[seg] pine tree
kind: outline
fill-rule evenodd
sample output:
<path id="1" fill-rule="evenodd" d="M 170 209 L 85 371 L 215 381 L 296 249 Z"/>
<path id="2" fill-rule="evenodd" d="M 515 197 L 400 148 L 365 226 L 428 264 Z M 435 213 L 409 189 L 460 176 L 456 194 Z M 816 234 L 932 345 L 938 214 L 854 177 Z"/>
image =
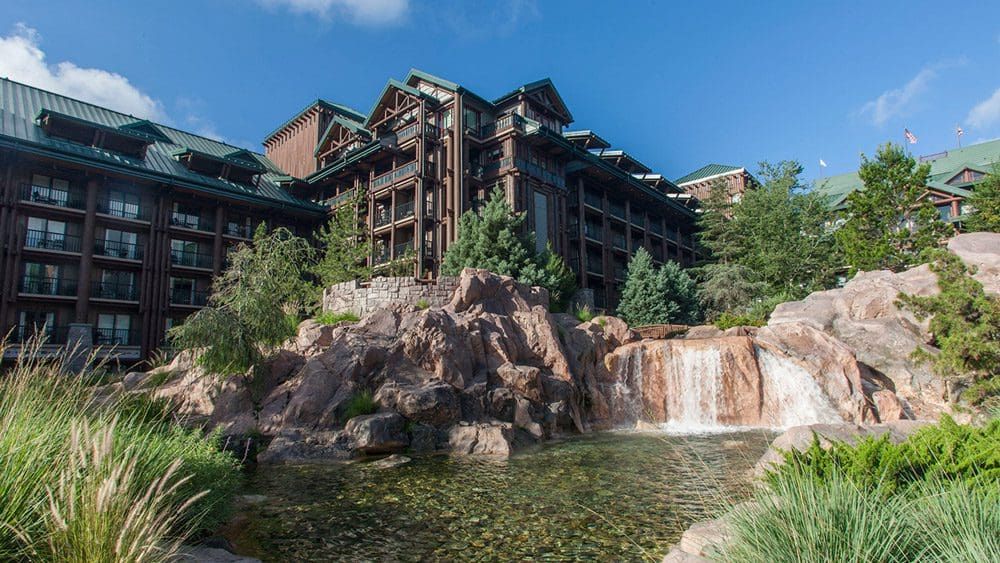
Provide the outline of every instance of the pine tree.
<path id="1" fill-rule="evenodd" d="M 987 232 L 1000 232 L 1000 164 L 996 164 L 982 182 L 972 188 L 973 194 L 968 198 L 966 203 L 974 209 L 970 214 L 966 225 L 970 231 Z"/>
<path id="2" fill-rule="evenodd" d="M 707 197 L 701 203 L 701 213 L 697 219 L 698 235 L 699 246 L 707 252 L 707 260 L 713 263 L 727 264 L 734 260 L 738 252 L 737 241 L 729 227 L 732 215 L 733 205 L 727 184 L 722 180 L 717 180 L 711 184 Z"/>
<path id="3" fill-rule="evenodd" d="M 700 319 L 699 302 L 696 284 L 687 272 L 676 262 L 669 259 L 660 269 L 657 275 L 662 298 L 666 305 L 667 312 L 662 322 L 693 325 L 698 323 Z"/>
<path id="4" fill-rule="evenodd" d="M 890 142 L 878 148 L 875 159 L 871 160 L 863 155 L 859 175 L 864 185 L 863 189 L 853 192 L 847 199 L 847 220 L 836 233 L 836 238 L 852 271 L 886 269 L 898 271 L 920 262 L 920 255 L 925 249 L 938 247 L 947 235 L 949 227 L 941 222 L 932 202 L 922 197 L 930 170 L 930 164 L 919 164 L 900 147 Z"/>
<path id="5" fill-rule="evenodd" d="M 321 258 L 312 270 L 323 288 L 346 281 L 370 279 L 372 271 L 366 262 L 370 252 L 367 236 L 367 230 L 360 218 L 359 207 L 364 198 L 358 193 L 354 198 L 342 204 L 335 212 L 327 224 L 317 231 L 316 237 L 323 251 Z"/>
<path id="6" fill-rule="evenodd" d="M 563 311 L 576 288 L 575 276 L 562 259 L 549 247 L 541 253 L 535 252 L 535 237 L 533 233 L 524 233 L 525 214 L 515 213 L 507 202 L 502 189 L 496 187 L 480 212 L 468 211 L 460 217 L 458 238 L 446 251 L 442 268 L 442 275 L 457 275 L 466 267 L 485 269 L 497 274 L 511 276 L 528 285 L 545 287 L 550 293 L 550 308 L 555 311 Z"/>
<path id="7" fill-rule="evenodd" d="M 651 255 L 645 249 L 640 247 L 627 263 L 626 278 L 622 295 L 618 308 L 618 313 L 629 325 L 637 326 L 666 323 L 670 313 L 665 295 L 663 279 L 656 270 Z"/>

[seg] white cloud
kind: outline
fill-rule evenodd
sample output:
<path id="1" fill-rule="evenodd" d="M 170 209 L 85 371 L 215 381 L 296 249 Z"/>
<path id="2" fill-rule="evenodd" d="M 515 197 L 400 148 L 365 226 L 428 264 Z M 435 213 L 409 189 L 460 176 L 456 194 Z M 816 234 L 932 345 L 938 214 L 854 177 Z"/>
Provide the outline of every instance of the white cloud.
<path id="1" fill-rule="evenodd" d="M 970 111 L 965 121 L 974 127 L 986 127 L 995 123 L 1000 119 L 1000 89 L 997 89 L 990 97 L 974 106 Z"/>
<path id="2" fill-rule="evenodd" d="M 878 126 L 885 124 L 890 118 L 907 116 L 918 96 L 926 90 L 927 86 L 937 75 L 937 70 L 933 67 L 928 67 L 923 69 L 902 87 L 885 91 L 877 98 L 864 104 L 858 114 L 865 115 L 870 115 L 873 123 Z"/>
<path id="3" fill-rule="evenodd" d="M 396 24 L 403 21 L 409 10 L 409 0 L 257 0 L 261 5 L 271 8 L 286 8 L 295 13 L 313 15 L 326 19 L 341 17 L 345 18 L 355 24 L 375 26 Z"/>
<path id="4" fill-rule="evenodd" d="M 40 47 L 40 37 L 36 30 L 19 23 L 10 35 L 0 38 L 0 75 L 10 79 L 143 118 L 160 121 L 167 120 L 161 103 L 138 89 L 125 76 L 95 68 L 84 68 L 67 61 L 51 65 L 47 63 L 45 53 Z"/>

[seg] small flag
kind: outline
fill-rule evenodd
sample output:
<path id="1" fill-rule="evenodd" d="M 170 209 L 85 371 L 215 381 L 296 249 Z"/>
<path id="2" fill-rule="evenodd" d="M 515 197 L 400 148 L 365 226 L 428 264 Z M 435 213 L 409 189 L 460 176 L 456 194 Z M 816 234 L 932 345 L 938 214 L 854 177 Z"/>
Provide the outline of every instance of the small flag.
<path id="1" fill-rule="evenodd" d="M 904 128 L 904 133 L 907 140 L 910 144 L 915 144 L 918 142 L 917 137 L 908 130 L 909 129 Z"/>
<path id="2" fill-rule="evenodd" d="M 958 137 L 961 137 L 964 133 L 963 129 L 959 126 L 956 126 L 956 133 Z"/>
<path id="3" fill-rule="evenodd" d="M 827 163 L 822 159 L 819 160 L 819 165 L 824 168 L 827 167 Z"/>

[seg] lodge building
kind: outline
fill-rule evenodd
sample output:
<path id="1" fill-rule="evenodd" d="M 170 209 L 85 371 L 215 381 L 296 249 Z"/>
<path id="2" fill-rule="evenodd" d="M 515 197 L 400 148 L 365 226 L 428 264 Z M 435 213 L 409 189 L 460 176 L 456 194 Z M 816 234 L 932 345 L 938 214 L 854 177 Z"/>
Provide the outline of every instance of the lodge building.
<path id="1" fill-rule="evenodd" d="M 696 255 L 693 238 L 696 198 L 590 130 L 566 130 L 574 117 L 549 79 L 529 83 L 491 101 L 451 81 L 412 69 L 403 81 L 389 80 L 367 115 L 327 100 L 316 100 L 268 136 L 264 142 L 268 159 L 297 178 L 285 184 L 290 193 L 332 209 L 356 200 L 359 193 L 372 245 L 370 264 L 376 268 L 401 260 L 412 261 L 414 276 L 430 280 L 439 275 L 443 254 L 458 235 L 459 216 L 480 206 L 498 186 L 514 209 L 527 215 L 526 228 L 534 232 L 539 251 L 549 245 L 571 265 L 582 288 L 591 290 L 597 308 L 612 308 L 617 304 L 628 258 L 640 247 L 646 247 L 657 262 L 672 260 L 691 265 Z"/>
<path id="2" fill-rule="evenodd" d="M 257 224 L 282 225 L 306 234 L 325 217 L 323 208 L 290 195 L 278 184 L 286 176 L 263 155 L 8 80 L 0 78 L 0 329 L 11 345 L 7 356 L 18 353 L 18 345 L 39 331 L 47 334 L 50 349 L 68 344 L 96 345 L 126 361 L 142 359 L 161 346 L 166 330 L 205 304 L 212 276 L 220 272 L 229 248 L 250 238 Z"/>
<path id="3" fill-rule="evenodd" d="M 43 331 L 53 352 L 66 345 L 96 346 L 124 361 L 144 359 L 163 345 L 166 331 L 206 304 L 211 281 L 223 269 L 229 249 L 249 239 L 258 225 L 284 226 L 301 235 L 311 234 L 338 206 L 357 201 L 372 242 L 369 262 L 378 272 L 409 270 L 420 280 L 438 277 L 444 252 L 457 239 L 460 216 L 481 206 L 494 188 L 499 188 L 516 211 L 525 213 L 539 251 L 550 245 L 575 271 L 579 285 L 592 293 L 595 307 L 611 309 L 617 304 L 628 258 L 642 246 L 660 263 L 673 259 L 687 266 L 697 258 L 694 240 L 696 197 L 589 130 L 566 130 L 574 118 L 550 80 L 529 83 L 491 101 L 452 82 L 413 69 L 403 81 L 390 80 L 367 115 L 324 99 L 312 103 L 266 137 L 261 154 L 5 79 L 0 79 L 0 328 L 7 336 L 9 357 L 31 336 Z"/>

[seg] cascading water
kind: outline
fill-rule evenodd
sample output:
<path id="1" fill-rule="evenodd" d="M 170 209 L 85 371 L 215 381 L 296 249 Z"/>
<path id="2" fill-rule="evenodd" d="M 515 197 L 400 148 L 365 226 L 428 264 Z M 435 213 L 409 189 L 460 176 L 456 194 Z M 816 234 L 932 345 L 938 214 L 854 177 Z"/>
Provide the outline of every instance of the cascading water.
<path id="1" fill-rule="evenodd" d="M 721 338 L 717 339 L 665 341 L 658 345 L 635 347 L 618 357 L 618 378 L 609 389 L 610 406 L 620 424 L 630 425 L 640 421 L 657 423 L 665 430 L 682 433 L 724 431 L 739 427 L 758 427 L 781 428 L 804 424 L 844 422 L 811 373 L 786 356 L 755 345 L 748 339 Z"/>

